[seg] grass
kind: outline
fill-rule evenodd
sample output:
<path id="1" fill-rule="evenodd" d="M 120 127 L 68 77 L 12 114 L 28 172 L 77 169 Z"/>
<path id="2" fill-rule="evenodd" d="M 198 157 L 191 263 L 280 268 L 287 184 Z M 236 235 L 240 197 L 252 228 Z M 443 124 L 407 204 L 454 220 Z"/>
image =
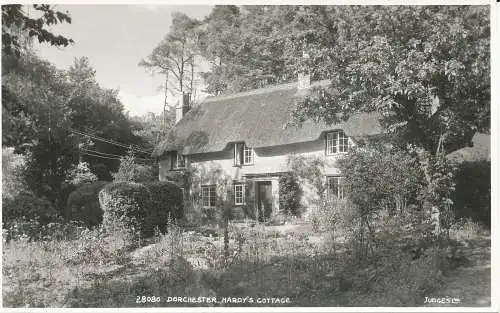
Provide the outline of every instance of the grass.
<path id="1" fill-rule="evenodd" d="M 425 294 L 441 286 L 441 275 L 436 252 L 429 248 L 419 259 L 413 260 L 407 252 L 389 245 L 363 264 L 358 264 L 347 239 L 349 232 L 338 228 L 334 239 L 327 227 L 315 228 L 309 223 L 299 220 L 281 226 L 267 226 L 253 222 L 229 224 L 228 251 L 224 251 L 223 229 L 185 229 L 170 225 L 168 234 L 158 234 L 138 247 L 126 231 L 109 235 L 100 230 L 86 230 L 72 240 L 50 240 L 42 242 L 30 242 L 23 240 L 4 241 L 3 266 L 3 300 L 6 307 L 87 307 L 182 306 L 186 304 L 165 303 L 168 296 L 267 297 L 289 297 L 291 306 L 411 306 L 419 304 Z M 469 226 L 455 233 L 461 236 L 476 236 L 480 231 Z M 161 302 L 137 303 L 137 296 L 160 296 Z M 284 306 L 270 303 L 265 306 Z M 246 303 L 237 306 L 255 305 Z M 335 240 L 335 250 L 331 249 Z"/>

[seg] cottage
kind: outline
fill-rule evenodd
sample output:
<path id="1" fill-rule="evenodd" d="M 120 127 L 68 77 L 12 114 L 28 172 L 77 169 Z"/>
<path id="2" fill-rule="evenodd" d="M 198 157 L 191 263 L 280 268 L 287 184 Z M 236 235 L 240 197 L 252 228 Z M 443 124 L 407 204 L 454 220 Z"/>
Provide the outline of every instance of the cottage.
<path id="1" fill-rule="evenodd" d="M 159 180 L 177 179 L 184 177 L 183 173 L 196 171 L 197 175 L 196 179 L 186 179 L 181 182 L 187 196 L 198 196 L 202 205 L 208 208 L 215 207 L 220 192 L 221 176 L 228 177 L 222 183 L 232 191 L 230 200 L 234 207 L 251 206 L 265 218 L 279 211 L 279 177 L 290 170 L 287 160 L 290 155 L 295 155 L 308 157 L 319 156 L 325 161 L 324 176 L 330 198 L 342 198 L 342 176 L 336 164 L 337 160 L 345 155 L 347 151 L 361 139 L 381 134 L 382 130 L 376 114 L 365 113 L 352 116 L 348 121 L 335 125 L 329 125 L 308 120 L 300 127 L 286 126 L 295 104 L 314 86 L 330 84 L 328 80 L 311 83 L 306 75 L 299 77 L 299 81 L 225 96 L 210 97 L 191 109 L 186 96 L 176 111 L 177 123 L 165 140 L 156 147 L 153 155 L 159 159 Z M 302 201 L 307 204 L 313 195 L 305 191 Z"/>

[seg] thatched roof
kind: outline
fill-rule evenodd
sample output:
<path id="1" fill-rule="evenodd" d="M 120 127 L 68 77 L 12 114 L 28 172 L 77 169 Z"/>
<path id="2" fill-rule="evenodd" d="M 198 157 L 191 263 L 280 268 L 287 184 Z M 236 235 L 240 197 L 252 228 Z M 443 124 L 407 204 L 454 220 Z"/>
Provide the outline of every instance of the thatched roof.
<path id="1" fill-rule="evenodd" d="M 490 146 L 490 134 L 476 133 L 472 139 L 472 146 L 462 148 L 451 153 L 447 155 L 447 158 L 458 163 L 480 161 L 484 160 L 491 161 Z"/>
<path id="2" fill-rule="evenodd" d="M 285 127 L 292 111 L 297 102 L 305 94 L 297 92 L 297 83 L 295 82 L 231 95 L 207 98 L 199 105 L 190 110 L 164 140 L 155 149 L 152 155 L 157 157 L 168 151 L 176 150 L 186 155 L 201 153 L 223 151 L 229 143 L 238 142 L 245 142 L 251 147 L 255 148 L 288 144 L 311 141 L 319 139 L 322 133 L 329 130 L 342 129 L 348 136 L 355 137 L 367 136 L 380 134 L 382 131 L 377 114 L 365 113 L 352 116 L 348 121 L 335 125 L 328 125 L 311 121 L 307 121 L 299 128 L 291 126 Z M 312 86 L 327 85 L 330 81 L 320 81 L 312 84 Z"/>

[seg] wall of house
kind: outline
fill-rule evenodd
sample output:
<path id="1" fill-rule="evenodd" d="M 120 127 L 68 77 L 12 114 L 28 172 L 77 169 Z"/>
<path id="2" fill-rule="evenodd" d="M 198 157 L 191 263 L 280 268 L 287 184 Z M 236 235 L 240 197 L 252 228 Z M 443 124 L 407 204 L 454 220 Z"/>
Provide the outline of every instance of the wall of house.
<path id="1" fill-rule="evenodd" d="M 268 180 L 272 182 L 273 204 L 273 212 L 279 210 L 279 176 L 275 174 L 289 171 L 288 162 L 290 156 L 293 155 L 301 157 L 319 157 L 325 161 L 324 175 L 341 175 L 336 162 L 344 155 L 327 156 L 325 152 L 325 141 L 324 137 L 319 140 L 301 143 L 260 148 L 254 149 L 254 163 L 250 165 L 234 166 L 234 144 L 229 144 L 225 150 L 219 152 L 189 155 L 187 160 L 189 168 L 199 176 L 199 185 L 208 185 L 215 184 L 220 178 L 221 172 L 227 179 L 238 182 L 245 182 L 244 176 L 249 175 L 260 178 L 252 178 L 255 180 Z M 313 187 L 304 182 L 302 184 L 303 193 L 302 204 L 307 207 L 314 200 L 318 197 Z M 172 172 L 170 167 L 171 162 L 168 156 L 159 161 L 159 180 L 165 180 Z M 264 178 L 260 175 L 268 175 Z"/>

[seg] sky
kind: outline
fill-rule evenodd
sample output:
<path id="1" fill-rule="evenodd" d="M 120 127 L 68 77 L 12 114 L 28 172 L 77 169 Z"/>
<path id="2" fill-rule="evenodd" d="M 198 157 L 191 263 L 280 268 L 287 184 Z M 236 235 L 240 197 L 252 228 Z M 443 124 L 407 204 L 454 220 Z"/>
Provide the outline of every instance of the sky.
<path id="1" fill-rule="evenodd" d="M 153 75 L 137 65 L 141 59 L 146 58 L 167 33 L 171 24 L 171 14 L 176 11 L 182 12 L 191 17 L 202 19 L 210 12 L 212 6 L 206 5 L 169 6 L 165 5 L 114 5 L 69 5 L 57 5 L 56 9 L 60 11 L 69 11 L 72 20 L 72 24 L 60 24 L 50 28 L 53 32 L 73 39 L 75 43 L 71 46 L 65 47 L 55 47 L 44 44 L 35 47 L 41 57 L 48 60 L 61 69 L 66 69 L 73 64 L 74 59 L 86 56 L 96 71 L 96 79 L 102 87 L 107 88 L 118 89 L 121 100 L 130 115 L 141 115 L 151 112 L 159 113 L 163 110 L 164 94 L 159 88 L 165 79 L 159 75 Z M 170 96 L 172 104 L 176 100 Z"/>

